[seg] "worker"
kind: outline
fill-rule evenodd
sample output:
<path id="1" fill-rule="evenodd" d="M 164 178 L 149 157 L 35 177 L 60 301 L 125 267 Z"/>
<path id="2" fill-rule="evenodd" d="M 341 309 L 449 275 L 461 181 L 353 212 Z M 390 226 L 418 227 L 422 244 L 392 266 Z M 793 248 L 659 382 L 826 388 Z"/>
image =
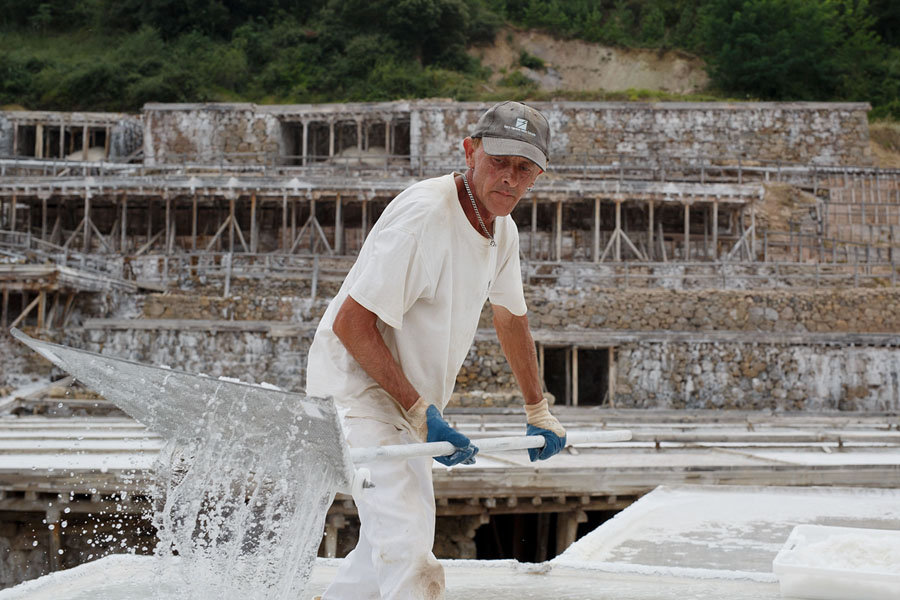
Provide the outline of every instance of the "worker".
<path id="1" fill-rule="evenodd" d="M 544 448 L 527 450 L 532 461 L 547 459 L 564 448 L 566 432 L 549 410 L 539 377 L 535 348 L 527 319 L 519 259 L 518 229 L 509 215 L 547 167 L 550 136 L 548 120 L 534 108 L 518 102 L 502 102 L 482 114 L 470 136 L 462 140 L 467 170 L 414 183 L 390 202 L 368 236 L 355 263 L 322 318 L 309 351 L 306 392 L 311 396 L 332 397 L 343 417 L 344 434 L 351 448 L 448 440 L 456 449 L 454 454 L 434 459 L 447 466 L 474 463 L 477 447 L 442 417 L 459 371 L 472 345 L 485 300 L 490 300 L 496 333 L 524 398 L 528 434 L 544 436 Z M 323 600 L 436 600 L 444 598 L 444 571 L 432 553 L 435 523 L 435 508 L 431 458 L 380 460 L 366 465 L 376 486 L 354 496 L 361 524 L 357 546 L 342 562 L 335 579 L 322 595 Z"/>

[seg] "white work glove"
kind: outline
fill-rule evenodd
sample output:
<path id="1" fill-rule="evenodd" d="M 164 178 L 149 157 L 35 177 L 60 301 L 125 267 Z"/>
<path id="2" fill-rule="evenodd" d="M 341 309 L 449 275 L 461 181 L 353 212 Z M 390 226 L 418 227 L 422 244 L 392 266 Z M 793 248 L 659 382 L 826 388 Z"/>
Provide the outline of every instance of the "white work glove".
<path id="1" fill-rule="evenodd" d="M 556 454 L 564 448 L 566 443 L 566 431 L 558 420 L 549 412 L 547 399 L 543 398 L 540 402 L 533 404 L 526 404 L 525 409 L 527 417 L 527 426 L 526 431 L 527 435 L 542 435 L 545 439 L 545 444 L 543 448 L 532 448 L 528 449 L 530 461 L 545 460 Z"/>

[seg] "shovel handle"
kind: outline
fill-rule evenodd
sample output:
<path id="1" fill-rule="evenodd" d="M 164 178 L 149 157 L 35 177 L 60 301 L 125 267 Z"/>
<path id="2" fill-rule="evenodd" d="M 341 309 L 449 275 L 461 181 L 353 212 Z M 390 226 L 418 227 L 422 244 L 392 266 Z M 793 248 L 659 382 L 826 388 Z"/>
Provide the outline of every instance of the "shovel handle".
<path id="1" fill-rule="evenodd" d="M 430 442 L 399 445 L 393 445 L 350 449 L 350 455 L 353 462 L 357 464 L 372 462 L 379 459 L 405 459 L 417 457 L 449 456 L 458 449 L 449 442 Z M 544 436 L 508 436 L 491 438 L 473 439 L 472 443 L 479 448 L 480 453 L 496 452 L 543 447 L 545 442 Z M 605 430 L 603 431 L 573 432 L 567 434 L 567 446 L 590 443 L 606 443 L 628 441 L 632 438 L 630 430 Z"/>

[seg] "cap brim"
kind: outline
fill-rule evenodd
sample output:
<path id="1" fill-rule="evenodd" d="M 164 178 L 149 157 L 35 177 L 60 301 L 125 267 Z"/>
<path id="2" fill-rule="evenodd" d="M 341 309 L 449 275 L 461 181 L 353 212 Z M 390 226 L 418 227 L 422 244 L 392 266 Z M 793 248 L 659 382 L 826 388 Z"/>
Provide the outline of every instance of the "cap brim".
<path id="1" fill-rule="evenodd" d="M 546 171 L 547 159 L 543 152 L 535 146 L 529 143 L 523 141 L 505 138 L 482 137 L 482 145 L 485 153 L 492 156 L 518 156 L 526 158 L 533 162 L 543 170 Z"/>

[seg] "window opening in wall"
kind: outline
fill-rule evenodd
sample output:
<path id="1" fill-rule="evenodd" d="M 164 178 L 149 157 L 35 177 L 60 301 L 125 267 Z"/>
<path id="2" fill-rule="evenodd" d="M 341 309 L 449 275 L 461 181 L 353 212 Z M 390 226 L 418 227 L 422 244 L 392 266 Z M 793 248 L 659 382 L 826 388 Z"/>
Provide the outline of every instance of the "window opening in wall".
<path id="1" fill-rule="evenodd" d="M 409 119 L 404 119 L 393 122 L 392 126 L 391 141 L 391 147 L 389 151 L 392 156 L 405 159 L 405 162 L 409 162 L 411 150 L 410 133 L 410 123 Z"/>
<path id="2" fill-rule="evenodd" d="M 599 406 L 608 401 L 610 366 L 610 348 L 576 348 L 572 346 L 550 347 L 545 346 L 542 353 L 543 359 L 543 372 L 544 384 L 548 392 L 554 395 L 557 405 Z"/>
<path id="3" fill-rule="evenodd" d="M 303 148 L 302 144 L 303 138 L 303 124 L 299 122 L 283 122 L 281 126 L 282 136 L 282 141 L 285 155 L 282 159 L 284 164 L 289 165 L 303 165 Z"/>
<path id="4" fill-rule="evenodd" d="M 578 406 L 598 406 L 603 404 L 609 391 L 609 349 L 601 349 L 579 348 L 577 352 L 578 368 Z"/>
<path id="5" fill-rule="evenodd" d="M 23 156 L 34 157 L 36 150 L 36 126 L 32 125 L 19 125 L 17 135 L 17 147 L 14 152 L 16 156 Z"/>
<path id="6" fill-rule="evenodd" d="M 335 134 L 334 153 L 336 157 L 355 157 L 358 153 L 358 136 L 357 121 L 342 120 L 335 124 Z"/>
<path id="7" fill-rule="evenodd" d="M 309 161 L 326 161 L 329 157 L 329 150 L 330 128 L 328 122 L 314 121 L 308 124 L 308 147 L 307 149 Z"/>

